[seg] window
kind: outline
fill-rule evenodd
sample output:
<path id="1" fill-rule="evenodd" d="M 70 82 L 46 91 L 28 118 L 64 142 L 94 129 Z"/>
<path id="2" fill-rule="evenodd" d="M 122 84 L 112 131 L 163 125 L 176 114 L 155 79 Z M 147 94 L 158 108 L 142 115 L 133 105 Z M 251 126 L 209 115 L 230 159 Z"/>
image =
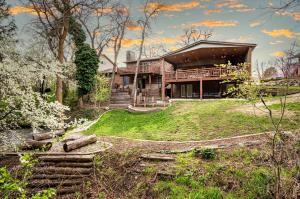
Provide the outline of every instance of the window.
<path id="1" fill-rule="evenodd" d="M 128 76 L 124 76 L 123 79 L 123 85 L 125 86 L 129 85 L 129 77 Z"/>

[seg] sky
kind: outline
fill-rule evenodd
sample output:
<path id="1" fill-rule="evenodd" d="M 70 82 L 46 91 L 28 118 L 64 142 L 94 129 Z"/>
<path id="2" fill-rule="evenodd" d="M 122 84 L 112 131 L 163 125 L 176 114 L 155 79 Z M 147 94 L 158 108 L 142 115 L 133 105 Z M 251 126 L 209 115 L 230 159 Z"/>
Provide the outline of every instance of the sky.
<path id="1" fill-rule="evenodd" d="M 153 21 L 151 32 L 145 42 L 150 45 L 164 43 L 168 49 L 174 49 L 178 47 L 177 43 L 180 35 L 182 35 L 184 29 L 193 26 L 201 30 L 213 30 L 213 35 L 209 40 L 254 43 L 258 45 L 253 53 L 252 62 L 272 61 L 277 57 L 283 56 L 285 50 L 289 49 L 291 43 L 296 42 L 300 43 L 300 14 L 299 5 L 296 9 L 292 9 L 287 12 L 275 13 L 266 8 L 270 5 L 280 5 L 281 0 L 187 0 L 162 0 L 163 5 L 159 16 Z M 24 25 L 28 24 L 31 18 L 34 17 L 28 8 L 22 7 L 18 0 L 8 0 L 8 3 L 12 5 L 11 12 L 15 17 L 19 32 L 19 36 L 25 38 L 31 37 L 30 32 L 24 31 Z M 134 49 L 140 38 L 140 31 L 138 27 L 131 26 L 127 33 L 124 42 L 124 47 L 120 56 L 119 63 L 125 62 L 125 51 Z M 121 0 L 130 10 L 133 22 L 137 20 L 141 17 L 141 5 L 146 1 L 142 0 Z"/>

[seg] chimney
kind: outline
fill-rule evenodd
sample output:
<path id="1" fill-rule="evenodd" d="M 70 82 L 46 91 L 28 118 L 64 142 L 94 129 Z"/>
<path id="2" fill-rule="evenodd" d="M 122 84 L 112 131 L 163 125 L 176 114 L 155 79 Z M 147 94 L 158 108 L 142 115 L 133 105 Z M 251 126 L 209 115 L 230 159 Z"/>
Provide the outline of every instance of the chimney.
<path id="1" fill-rule="evenodd" d="M 135 53 L 136 52 L 130 51 L 126 51 L 126 60 L 127 62 L 131 61 L 135 61 L 136 60 Z"/>

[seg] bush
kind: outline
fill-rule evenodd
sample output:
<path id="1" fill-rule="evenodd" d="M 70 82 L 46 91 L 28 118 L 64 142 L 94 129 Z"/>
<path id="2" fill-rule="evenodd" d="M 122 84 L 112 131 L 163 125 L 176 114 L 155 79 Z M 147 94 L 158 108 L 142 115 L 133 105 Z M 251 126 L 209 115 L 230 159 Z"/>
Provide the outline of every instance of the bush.
<path id="1" fill-rule="evenodd" d="M 215 159 L 216 155 L 216 153 L 215 149 L 206 148 L 204 149 L 195 149 L 194 152 L 194 156 L 197 157 L 201 157 L 202 159 L 209 160 Z"/>

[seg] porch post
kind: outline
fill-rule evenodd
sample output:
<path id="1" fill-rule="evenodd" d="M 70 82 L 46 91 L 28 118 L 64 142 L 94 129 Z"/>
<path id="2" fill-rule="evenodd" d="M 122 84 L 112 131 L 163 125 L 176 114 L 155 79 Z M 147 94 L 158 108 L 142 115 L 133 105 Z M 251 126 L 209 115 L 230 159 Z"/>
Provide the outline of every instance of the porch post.
<path id="1" fill-rule="evenodd" d="M 201 77 L 200 82 L 200 98 L 202 101 L 203 97 L 203 81 Z"/>
<path id="2" fill-rule="evenodd" d="M 165 101 L 165 62 L 163 58 L 162 61 L 162 100 Z"/>
<path id="3" fill-rule="evenodd" d="M 149 74 L 149 87 L 151 91 L 151 82 L 152 84 L 151 80 L 152 82 L 151 78 L 151 74 Z"/>

